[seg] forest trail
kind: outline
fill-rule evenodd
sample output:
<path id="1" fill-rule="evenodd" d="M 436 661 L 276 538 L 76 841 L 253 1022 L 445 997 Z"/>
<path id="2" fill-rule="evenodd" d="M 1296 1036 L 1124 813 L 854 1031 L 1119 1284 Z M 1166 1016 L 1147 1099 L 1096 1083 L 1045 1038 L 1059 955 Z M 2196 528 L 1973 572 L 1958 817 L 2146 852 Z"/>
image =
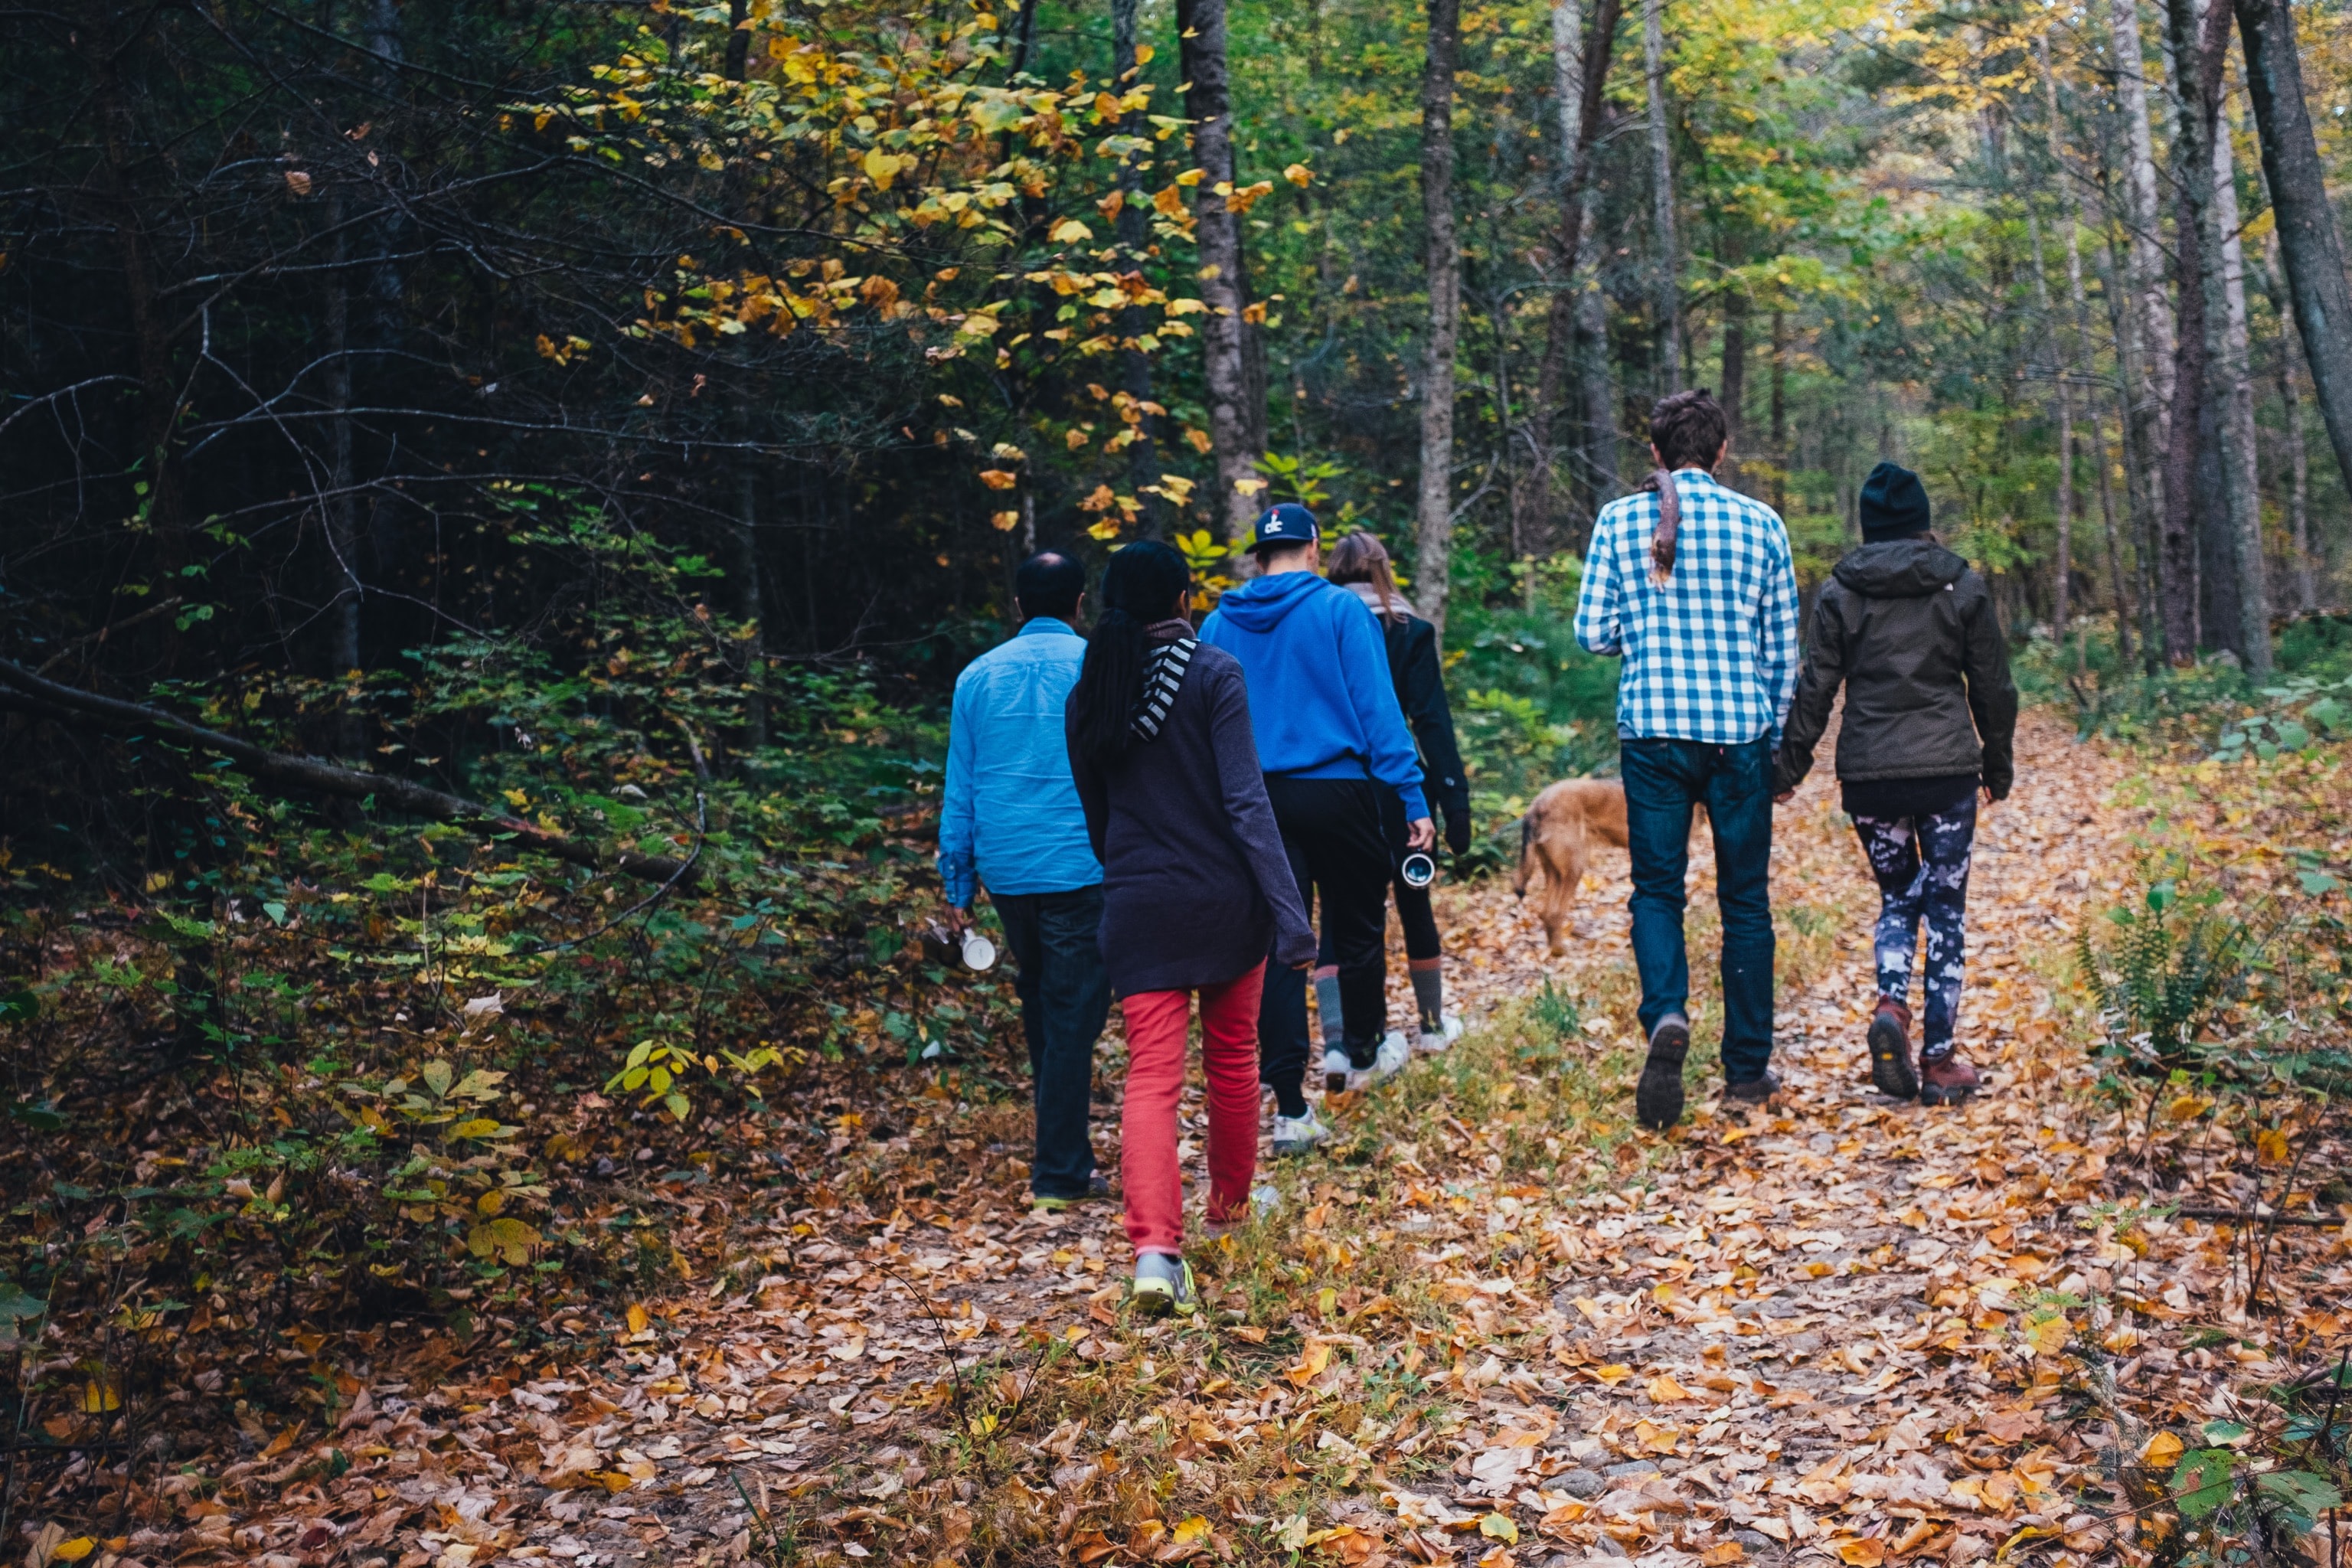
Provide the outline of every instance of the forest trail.
<path id="1" fill-rule="evenodd" d="M 1197 1247 L 1208 1310 L 1196 1324 L 1133 1322 L 1118 1307 L 1126 1254 L 1114 1206 L 1043 1221 L 1020 1202 L 1021 1115 L 921 1093 L 885 1109 L 806 1108 L 825 1186 L 793 1198 L 685 1194 L 683 1224 L 727 1204 L 744 1263 L 609 1324 L 558 1311 L 551 1327 L 612 1343 L 577 1366 L 372 1388 L 326 1433 L 231 1469 L 214 1510 L 137 1543 L 286 1567 L 329 1561 L 395 1564 L 935 1562 L 1478 1563 L 1828 1562 L 2089 1560 L 2104 1552 L 2113 1504 L 2082 1493 L 2166 1423 L 2227 1412 L 2221 1388 L 2327 1318 L 2297 1311 L 2302 1294 L 2344 1296 L 2337 1236 L 2300 1230 L 2274 1244 L 2277 1317 L 2240 1317 L 2246 1262 L 2231 1229 L 2119 1214 L 2111 1205 L 2139 1127 L 2087 1098 L 2083 1020 L 2052 983 L 2085 906 L 2124 887 L 2140 814 L 2117 803 L 2127 762 L 2030 715 L 2014 798 L 1989 814 L 1975 867 L 1964 1042 L 1989 1069 L 1989 1091 L 1955 1111 L 1887 1103 L 1870 1090 L 1863 1053 L 1870 891 L 1830 784 L 1818 775 L 1780 816 L 1775 892 L 1783 919 L 1782 1100 L 1770 1113 L 1723 1114 L 1708 1084 L 1672 1139 L 1633 1133 L 1622 855 L 1587 889 L 1571 955 L 1553 965 L 1502 880 L 1449 892 L 1444 911 L 1474 1035 L 1384 1095 L 1334 1109 L 1348 1133 L 1328 1157 L 1273 1168 L 1280 1211 L 1234 1241 Z M 1546 984 L 1582 1006 L 1565 1047 L 1526 1002 Z M 336 1481 L 304 1462 L 332 1442 L 352 1463 Z M 2228 1349 L 2189 1346 L 2192 1325 L 2230 1323 Z"/>

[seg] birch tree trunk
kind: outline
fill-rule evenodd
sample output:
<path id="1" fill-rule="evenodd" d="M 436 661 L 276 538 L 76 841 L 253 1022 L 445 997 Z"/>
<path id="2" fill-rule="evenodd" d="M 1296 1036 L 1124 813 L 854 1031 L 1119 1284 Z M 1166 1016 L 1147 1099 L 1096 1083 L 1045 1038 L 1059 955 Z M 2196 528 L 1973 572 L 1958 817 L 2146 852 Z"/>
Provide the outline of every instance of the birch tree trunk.
<path id="1" fill-rule="evenodd" d="M 2126 132 L 2124 180 L 2128 242 L 2130 312 L 2144 372 L 2158 418 L 2173 399 L 2171 370 L 2176 350 L 2164 297 L 2161 226 L 2146 72 L 2137 0 L 2108 0 L 2110 48 L 2116 70 L 2116 105 Z M 2161 426 L 2155 446 L 2164 445 Z"/>
<path id="2" fill-rule="evenodd" d="M 2218 411 L 2223 430 L 2224 480 L 2231 500 L 2226 517 L 2235 565 L 2240 637 L 2251 669 L 2259 672 L 2271 668 L 2269 571 L 2263 535 L 2249 322 L 2233 153 L 2227 119 L 2216 114 L 2212 121 L 2213 229 L 2219 241 L 2221 304 L 2220 349 L 2212 380 L 2214 393 L 2224 401 Z M 2218 8 L 2224 0 L 2210 0 Z"/>
<path id="3" fill-rule="evenodd" d="M 1252 524 L 1264 484 L 1255 472 L 1263 444 L 1257 436 L 1264 411 L 1249 407 L 1247 293 L 1239 216 L 1228 202 L 1237 182 L 1232 132 L 1225 0 L 1177 0 L 1177 25 L 1181 43 L 1181 69 L 1191 87 L 1184 110 L 1193 120 L 1194 160 L 1204 174 L 1195 190 L 1200 296 L 1208 311 L 1201 331 L 1216 485 L 1213 510 L 1228 539 L 1239 539 Z"/>
<path id="4" fill-rule="evenodd" d="M 2239 0 L 2236 8 L 2243 51 L 2247 90 L 2257 125 L 2263 161 L 2295 319 L 2315 395 L 2339 468 L 2352 487 L 2352 289 L 2305 100 L 2290 0 Z"/>
<path id="5" fill-rule="evenodd" d="M 2058 468 L 2055 500 L 2056 542 L 2053 610 L 2053 633 L 2062 643 L 2067 636 L 2071 623 L 2071 593 L 2073 526 L 2075 505 L 2074 489 L 2073 407 L 2069 381 L 2072 372 L 2072 354 L 2053 310 L 2038 216 L 2029 205 L 2027 216 L 2037 308 L 2053 349 L 2052 374 L 2058 432 Z"/>
<path id="6" fill-rule="evenodd" d="M 1422 387 L 1420 477 L 1418 500 L 1416 582 L 1418 608 L 1443 638 L 1448 594 L 1453 520 L 1452 480 L 1456 352 L 1459 325 L 1460 267 L 1453 200 L 1454 153 L 1452 127 L 1461 0 L 1431 0 L 1422 105 L 1420 170 L 1423 207 L 1429 313 Z"/>
<path id="7" fill-rule="evenodd" d="M 1679 390 L 1683 382 L 1678 268 L 1679 265 L 1671 152 L 1664 100 L 1664 47 L 1663 31 L 1663 0 L 1643 0 L 1643 30 L 1648 139 L 1652 167 L 1654 241 L 1655 247 L 1657 328 L 1661 395 Z"/>

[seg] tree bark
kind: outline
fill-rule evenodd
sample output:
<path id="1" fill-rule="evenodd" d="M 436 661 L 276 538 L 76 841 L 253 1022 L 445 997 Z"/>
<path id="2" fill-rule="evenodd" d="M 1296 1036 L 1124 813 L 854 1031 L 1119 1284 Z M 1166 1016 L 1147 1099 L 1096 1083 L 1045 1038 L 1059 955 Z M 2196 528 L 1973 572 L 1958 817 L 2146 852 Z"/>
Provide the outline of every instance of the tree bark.
<path id="1" fill-rule="evenodd" d="M 1785 386 L 1787 346 L 1785 310 L 1776 308 L 1771 313 L 1771 327 L 1769 425 L 1773 466 L 1772 503 L 1774 510 L 1785 517 L 1787 503 L 1787 478 L 1791 460 L 1787 445 Z"/>
<path id="2" fill-rule="evenodd" d="M 1151 328 L 1148 310 L 1131 304 L 1119 314 L 1121 388 L 1133 402 L 1136 422 L 1125 427 L 1131 433 L 1127 449 L 1129 482 L 1141 506 L 1141 536 L 1154 540 L 1165 537 L 1165 508 L 1158 498 L 1142 493 L 1157 480 L 1152 371 L 1150 356 L 1137 343 Z M 1150 246 L 1142 154 L 1129 153 L 1121 159 L 1118 185 L 1122 200 L 1115 223 L 1122 271 L 1140 274 Z M 1139 60 L 1139 0 L 1112 0 L 1114 92 L 1124 100 L 1138 89 L 1142 67 Z M 1136 106 L 1123 110 L 1120 130 L 1128 137 L 1145 138 L 1149 130 L 1144 109 Z"/>
<path id="3" fill-rule="evenodd" d="M 1724 297 L 1720 372 L 1718 395 L 1727 421 L 1727 458 L 1724 466 L 1724 483 L 1742 489 L 1740 474 L 1744 448 L 1742 439 L 1746 367 L 1748 356 L 1747 326 L 1750 305 L 1745 294 L 1735 290 Z"/>
<path id="4" fill-rule="evenodd" d="M 1418 608 L 1443 637 L 1448 595 L 1453 521 L 1452 479 L 1456 351 L 1459 327 L 1460 265 L 1453 201 L 1453 117 L 1461 0 L 1431 0 L 1428 15 L 1428 42 L 1422 96 L 1420 175 L 1423 209 L 1429 319 L 1423 362 L 1415 575 Z"/>
<path id="5" fill-rule="evenodd" d="M 1553 247 L 1559 272 L 1547 308 L 1545 348 L 1539 363 L 1537 390 L 1527 417 L 1529 470 L 1513 496 L 1514 533 L 1530 552 L 1544 553 L 1557 542 L 1552 522 L 1557 487 L 1554 445 L 1555 422 L 1565 403 L 1571 363 L 1577 350 L 1581 289 L 1578 282 L 1585 243 L 1590 191 L 1590 150 L 1597 134 L 1601 103 L 1601 87 L 1609 67 L 1622 0 L 1600 0 L 1587 33 L 1580 0 L 1558 0 L 1551 12 L 1555 93 L 1560 128 L 1561 207 L 1559 235 Z M 1590 444 L 1589 438 L 1576 443 L 1580 455 Z"/>
<path id="6" fill-rule="evenodd" d="M 744 749 L 748 754 L 763 750 L 770 740 L 764 680 L 766 673 L 766 628 L 758 510 L 759 492 L 758 459 L 748 451 L 734 457 L 735 508 L 730 541 L 734 560 L 732 574 L 737 593 L 737 611 L 746 629 L 744 658 L 745 699 Z M 751 32 L 749 0 L 730 0 L 730 29 L 725 49 L 726 79 L 739 84 L 747 79 Z M 755 437 L 753 414 L 747 407 L 743 421 L 746 438 Z"/>
<path id="7" fill-rule="evenodd" d="M 2058 466 L 2054 503 L 2056 531 L 2052 618 L 2056 638 L 2063 643 L 2070 632 L 2072 612 L 2073 530 L 2075 504 L 2073 407 L 2069 381 L 2073 369 L 2072 353 L 2053 309 L 2038 217 L 2029 204 L 2027 217 L 2037 308 L 2051 342 L 2053 393 L 2058 428 Z M 2073 254 L 2071 235 L 2067 246 Z"/>
<path id="8" fill-rule="evenodd" d="M 77 728 L 153 730 L 230 759 L 265 782 L 349 800 L 373 799 L 380 805 L 433 819 L 462 824 L 488 837 L 510 837 L 525 847 L 578 865 L 665 883 L 691 881 L 693 860 L 605 849 L 557 833 L 480 803 L 400 779 L 349 768 L 315 758 L 277 752 L 250 742 L 194 724 L 158 708 L 107 697 L 48 680 L 7 660 L 0 660 L 0 704 Z"/>
<path id="9" fill-rule="evenodd" d="M 2236 12 L 2243 51 L 2247 91 L 2254 114 L 2265 174 L 2294 311 L 2315 395 L 2340 469 L 2352 487 L 2352 290 L 2304 91 L 2290 0 L 2237 0 Z"/>
<path id="10" fill-rule="evenodd" d="M 2116 69 L 2116 106 L 2126 128 L 2125 184 L 2131 314 L 2148 390 L 2158 417 L 2172 401 L 2171 367 L 2176 353 L 2164 300 L 2160 217 L 2145 63 L 2137 0 L 2109 0 L 2107 16 L 2112 57 Z"/>
<path id="11" fill-rule="evenodd" d="M 2113 384 L 2136 572 L 2136 589 L 2144 668 L 2153 675 L 2164 658 L 2158 576 L 2160 562 L 2157 459 L 2137 400 L 2145 382 L 2137 356 L 2137 342 L 2127 253 L 2117 233 L 2116 173 L 2112 139 L 2103 125 L 2100 145 L 2100 185 L 2105 258 L 2100 274 L 2116 349 L 2116 374 Z"/>
<path id="12" fill-rule="evenodd" d="M 1655 248 L 1658 349 L 1662 395 L 1680 389 L 1683 378 L 1677 243 L 1672 161 L 1664 95 L 1665 63 L 1663 27 L 1663 0 L 1643 0 L 1643 32 L 1648 138 L 1652 169 L 1654 242 Z"/>
<path id="13" fill-rule="evenodd" d="M 2217 87 L 2212 124 L 2213 229 L 2219 240 L 2221 305 L 2219 353 L 2212 388 L 2222 401 L 2218 412 L 2224 436 L 2221 453 L 2230 503 L 2226 510 L 2228 555 L 2234 562 L 2239 638 L 2250 669 L 2259 674 L 2271 668 L 2269 573 L 2263 531 L 2250 329 L 2233 153 L 2227 121 L 2218 114 L 2221 95 Z M 2226 31 L 2219 47 L 2226 54 Z M 2209 0 L 2218 12 L 2222 0 Z"/>
<path id="14" fill-rule="evenodd" d="M 1214 510 L 1228 539 L 1239 540 L 1260 510 L 1257 498 L 1265 487 L 1256 471 L 1262 450 L 1263 408 L 1251 409 L 1246 284 L 1240 219 L 1230 200 L 1237 181 L 1232 131 L 1225 0 L 1177 0 L 1181 68 L 1191 88 L 1185 108 L 1193 121 L 1194 157 L 1204 175 L 1195 188 L 1201 299 L 1209 310 L 1201 331 L 1216 485 Z"/>
<path id="15" fill-rule="evenodd" d="M 2276 377 L 2284 412 L 2284 435 L 2290 462 L 2290 521 L 2299 613 L 2307 616 L 2317 612 L 2317 595 L 2308 523 L 2308 453 L 2303 425 L 2302 399 L 2294 369 L 2294 343 L 2283 331 L 2277 345 Z M 2264 240 L 2264 289 L 2282 323 L 2288 319 L 2292 305 L 2281 275 L 2277 230 L 2275 226 Z"/>

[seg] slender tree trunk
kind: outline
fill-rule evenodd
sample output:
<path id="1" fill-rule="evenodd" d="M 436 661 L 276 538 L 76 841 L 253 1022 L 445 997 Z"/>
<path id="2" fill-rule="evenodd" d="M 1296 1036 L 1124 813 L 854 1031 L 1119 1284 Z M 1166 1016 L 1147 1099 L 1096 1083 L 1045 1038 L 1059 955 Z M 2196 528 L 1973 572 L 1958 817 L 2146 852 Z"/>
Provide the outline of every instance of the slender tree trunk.
<path id="1" fill-rule="evenodd" d="M 1619 464 L 1622 439 L 1619 401 L 1609 340 L 1605 301 L 1597 265 L 1603 247 L 1594 222 L 1599 199 L 1596 185 L 1587 183 L 1583 250 L 1594 259 L 1591 276 L 1577 296 L 1577 342 L 1580 373 L 1583 428 L 1579 448 L 1594 504 L 1583 520 L 1588 526 L 1605 500 L 1613 499 L 1621 485 Z M 1589 537 L 1589 526 L 1582 531 L 1577 542 L 1580 552 Z"/>
<path id="2" fill-rule="evenodd" d="M 2230 502 L 2225 513 L 2237 583 L 2238 632 L 2250 668 L 2258 673 L 2271 668 L 2269 571 L 2262 522 L 2250 329 L 2233 155 L 2226 117 L 2212 118 L 2213 228 L 2220 242 L 2221 314 L 2218 360 L 2213 379 L 2213 394 L 2223 400 L 2218 411 L 2224 435 L 2221 452 Z M 2218 47 L 2226 56 L 2228 17 L 2224 13 L 2218 23 L 2223 31 Z M 2218 12 L 2224 0 L 2209 0 Z"/>
<path id="3" fill-rule="evenodd" d="M 1158 498 L 1141 493 L 1158 480 L 1151 360 L 1137 341 L 1150 331 L 1150 314 L 1140 306 L 1129 305 L 1119 315 L 1121 389 L 1131 401 L 1135 422 L 1126 427 L 1130 433 L 1127 452 L 1129 486 L 1143 507 L 1139 528 L 1144 538 L 1164 538 L 1166 508 Z M 1144 175 L 1145 154 L 1130 153 L 1122 158 L 1118 186 L 1121 202 L 1115 223 L 1122 272 L 1140 277 L 1150 244 Z M 1139 90 L 1141 68 L 1139 59 L 1139 0 L 1112 0 L 1114 89 L 1123 100 Z M 1122 111 L 1121 133 L 1139 141 L 1150 134 L 1145 109 L 1138 105 Z"/>
<path id="4" fill-rule="evenodd" d="M 1662 15 L 1664 0 L 1643 0 L 1643 32 L 1648 134 L 1652 170 L 1654 242 L 1655 248 L 1657 330 L 1662 395 L 1679 389 L 1683 382 L 1679 282 L 1679 260 L 1671 152 L 1664 94 L 1665 60 Z"/>
<path id="5" fill-rule="evenodd" d="M 759 530 L 759 460 L 749 452 L 735 456 L 735 511 L 730 531 L 738 613 L 745 626 L 745 665 L 744 751 L 748 754 L 765 749 L 769 741 L 768 711 L 765 689 L 767 632 Z M 726 79 L 739 84 L 747 79 L 750 43 L 749 0 L 730 0 L 730 30 L 725 48 Z M 755 418 L 748 401 L 742 422 L 745 437 L 756 438 Z M 740 192 L 735 194 L 735 205 L 740 205 Z"/>
<path id="6" fill-rule="evenodd" d="M 2283 331 L 2276 347 L 2276 376 L 2284 412 L 2284 439 L 2291 467 L 2290 516 L 2299 614 L 2309 616 L 2317 610 L 2317 595 L 2308 523 L 2308 458 L 2300 391 L 2294 367 L 2295 351 L 2291 338 Z M 2292 306 L 2281 275 L 2276 226 L 2264 239 L 2264 279 L 2266 294 L 2283 324 L 2287 319 Z"/>
<path id="7" fill-rule="evenodd" d="M 2161 257 L 2161 226 L 2145 62 L 2137 0 L 2109 0 L 2107 17 L 2112 55 L 2116 69 L 2116 106 L 2126 132 L 2125 189 L 2132 317 L 2155 408 L 2168 408 L 2174 395 L 2170 377 L 2175 350 L 2164 298 L 2164 270 Z"/>
<path id="8" fill-rule="evenodd" d="M 339 681 L 362 668 L 361 640 L 364 590 L 359 573 L 352 406 L 350 277 L 345 268 L 349 250 L 342 225 L 342 203 L 338 195 L 329 205 L 329 222 L 336 231 L 324 312 L 326 344 L 330 357 L 323 368 L 324 391 L 332 415 L 329 427 L 329 478 L 321 523 L 331 560 L 332 594 L 328 616 L 330 677 Z M 364 737 L 356 713 L 346 709 L 337 719 L 333 742 L 340 754 L 364 762 Z"/>
<path id="9" fill-rule="evenodd" d="M 1228 199 L 1237 184 L 1232 131 L 1225 0 L 1177 0 L 1182 71 L 1191 87 L 1185 110 L 1193 120 L 1194 158 L 1204 175 L 1196 189 L 1197 246 L 1201 300 L 1209 310 L 1202 331 L 1212 447 L 1218 477 L 1214 511 L 1227 537 L 1238 540 L 1252 525 L 1265 485 L 1255 472 L 1263 449 L 1263 407 L 1251 408 L 1246 283 L 1240 218 Z"/>
<path id="10" fill-rule="evenodd" d="M 1598 81 L 1606 79 L 1622 0 L 1599 0 L 1587 35 L 1580 0 L 1559 0 L 1551 11 L 1555 94 L 1560 128 L 1561 207 L 1559 235 L 1553 247 L 1559 272 L 1548 304 L 1545 345 L 1538 369 L 1537 392 L 1527 418 L 1529 467 L 1513 496 L 1514 531 L 1526 549 L 1540 554 L 1554 546 L 1553 510 L 1557 487 L 1553 442 L 1556 418 L 1563 405 L 1579 333 L 1580 266 L 1585 247 L 1590 149 L 1597 132 L 1601 105 Z"/>
<path id="11" fill-rule="evenodd" d="M 1430 0 L 1427 54 L 1423 89 L 1420 171 L 1423 206 L 1429 320 L 1423 374 L 1416 574 L 1418 608 L 1443 637 L 1448 595 L 1453 519 L 1452 479 L 1454 437 L 1454 364 L 1459 326 L 1460 266 L 1453 202 L 1454 151 L 1452 131 L 1459 25 L 1459 0 Z"/>
<path id="12" fill-rule="evenodd" d="M 2056 79 L 2050 65 L 2046 38 L 2040 43 L 2048 109 L 2052 160 L 2056 168 L 2064 205 L 2069 306 L 2072 335 L 2064 363 L 2066 377 L 2077 376 L 2091 352 L 2088 312 L 2081 255 L 2081 232 L 2084 221 L 2081 194 L 2064 151 Z M 2123 568 L 2113 484 L 2095 398 L 2086 398 L 2084 405 L 2089 444 L 2097 483 L 2112 612 L 2115 617 L 2119 661 L 2128 667 L 2133 658 L 2131 592 Z"/>
<path id="13" fill-rule="evenodd" d="M 2068 637 L 2072 616 L 2073 526 L 2075 508 L 2073 410 L 2071 390 L 2072 353 L 2053 309 L 2038 216 L 2028 202 L 2027 218 L 2037 310 L 2052 348 L 2053 395 L 2058 427 L 2058 467 L 2054 504 L 2056 532 L 2052 619 L 2056 637 L 2062 642 Z"/>
<path id="14" fill-rule="evenodd" d="M 2116 375 L 2113 386 L 2136 574 L 2135 579 L 2143 664 L 2147 673 L 2154 674 L 2164 659 L 2158 577 L 2160 556 L 2156 456 L 2136 400 L 2146 383 L 2137 358 L 2137 342 L 2127 254 L 2117 234 L 2114 142 L 2102 128 L 2099 180 L 2105 245 L 2101 278 L 2116 353 Z"/>
<path id="15" fill-rule="evenodd" d="M 2264 170 L 2294 311 L 2315 395 L 2339 468 L 2352 488 L 2352 289 L 2306 103 L 2290 0 L 2236 0 L 2248 94 L 2256 121 Z"/>
<path id="16" fill-rule="evenodd" d="M 1726 416 L 1728 456 L 1722 477 L 1727 484 L 1744 489 L 1740 479 L 1743 446 L 1745 381 L 1748 353 L 1747 329 L 1750 305 L 1745 293 L 1734 291 L 1724 297 L 1720 371 L 1718 396 Z"/>

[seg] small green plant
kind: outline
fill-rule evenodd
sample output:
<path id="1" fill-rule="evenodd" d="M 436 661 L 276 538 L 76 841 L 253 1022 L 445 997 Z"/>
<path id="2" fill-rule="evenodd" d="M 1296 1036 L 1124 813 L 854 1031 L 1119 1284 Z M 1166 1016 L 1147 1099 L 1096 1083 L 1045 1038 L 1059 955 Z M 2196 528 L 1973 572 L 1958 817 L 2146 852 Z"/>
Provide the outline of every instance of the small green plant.
<path id="1" fill-rule="evenodd" d="M 2188 1064 L 2193 1044 L 2212 1014 L 2239 994 L 2262 943 L 2246 921 L 2218 912 L 2221 894 L 2211 889 L 2184 896 L 2176 880 L 2168 879 L 2150 884 L 2138 909 L 2118 908 L 2105 917 L 2113 933 L 2103 938 L 2087 921 L 2077 935 L 2077 961 L 2097 1000 L 2109 1053 L 2153 1072 L 2166 1073 Z"/>

